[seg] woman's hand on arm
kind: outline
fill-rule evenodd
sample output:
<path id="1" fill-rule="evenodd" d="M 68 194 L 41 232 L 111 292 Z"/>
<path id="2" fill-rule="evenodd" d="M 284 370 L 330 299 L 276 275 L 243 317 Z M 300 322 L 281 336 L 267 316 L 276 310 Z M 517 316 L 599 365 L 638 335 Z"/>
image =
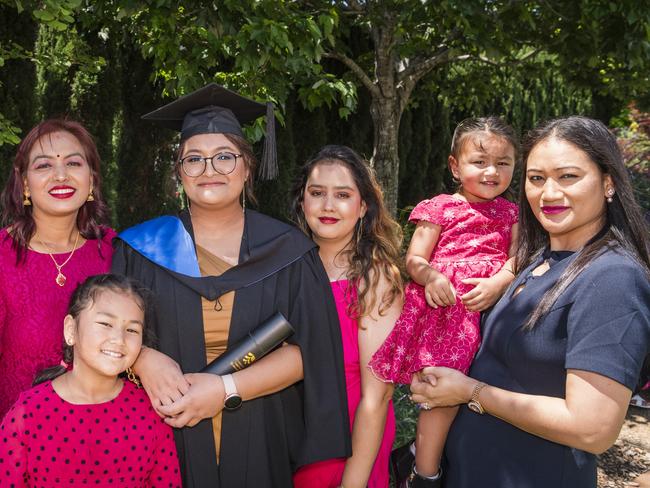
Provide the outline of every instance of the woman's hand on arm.
<path id="1" fill-rule="evenodd" d="M 299 346 L 292 344 L 286 344 L 252 364 L 250 367 L 232 374 L 239 393 L 244 401 L 253 399 L 274 393 L 286 388 L 303 379 L 303 365 L 301 353 Z"/>
<path id="2" fill-rule="evenodd" d="M 223 408 L 225 397 L 225 392 L 223 381 L 220 376 L 207 373 L 189 373 L 184 376 L 190 386 L 188 392 L 172 404 L 160 407 L 159 411 L 165 415 L 165 422 L 169 425 L 176 428 L 186 427 L 192 427 L 205 418 L 211 418 L 218 414 Z"/>
<path id="3" fill-rule="evenodd" d="M 615 442 L 625 417 L 631 393 L 627 387 L 600 374 L 577 370 L 567 370 L 566 398 L 562 398 L 516 393 L 488 385 L 480 391 L 479 400 L 486 412 L 507 422 L 529 433 L 554 442 L 596 454 L 603 452 Z M 477 381 L 449 368 L 425 368 L 420 378 L 414 378 L 411 386 L 413 402 L 428 402 L 433 406 L 450 406 L 468 402 Z"/>
<path id="4" fill-rule="evenodd" d="M 286 345 L 274 351 L 245 369 L 233 374 L 233 378 L 238 392 L 244 401 L 249 400 L 279 391 L 289 386 L 303 378 L 302 360 L 299 347 L 294 345 Z M 187 426 L 192 427 L 205 418 L 211 418 L 218 414 L 224 407 L 225 393 L 223 382 L 220 376 L 206 373 L 188 373 L 185 377 L 190 386 L 188 391 L 180 398 L 171 405 L 163 406 L 158 410 L 168 418 L 164 419 L 170 426 L 178 428 Z"/>
<path id="5" fill-rule="evenodd" d="M 425 297 L 428 304 L 433 307 L 454 305 L 456 301 L 454 288 L 447 277 L 429 265 L 429 260 L 441 233 L 441 226 L 424 221 L 420 221 L 417 226 L 412 237 L 406 257 L 406 269 L 413 281 L 425 287 Z"/>
<path id="6" fill-rule="evenodd" d="M 159 409 L 165 405 L 169 405 L 181 398 L 189 389 L 189 383 L 185 378 L 179 365 L 172 359 L 166 355 L 151 348 L 143 347 L 133 367 L 134 372 L 138 375 L 143 386 L 154 408 L 161 416 L 165 414 Z"/>
<path id="7" fill-rule="evenodd" d="M 402 304 L 401 300 L 396 300 L 382 317 L 378 315 L 378 305 L 370 316 L 362 318 L 358 332 L 358 336 L 361 376 L 361 398 L 356 410 L 352 438 L 352 449 L 353 455 L 346 460 L 342 481 L 342 485 L 346 488 L 365 488 L 382 441 L 388 408 L 393 392 L 393 385 L 378 380 L 367 366 L 374 353 L 381 346 L 392 329 L 399 316 Z M 381 279 L 377 291 L 380 298 L 388 288 L 386 281 Z"/>

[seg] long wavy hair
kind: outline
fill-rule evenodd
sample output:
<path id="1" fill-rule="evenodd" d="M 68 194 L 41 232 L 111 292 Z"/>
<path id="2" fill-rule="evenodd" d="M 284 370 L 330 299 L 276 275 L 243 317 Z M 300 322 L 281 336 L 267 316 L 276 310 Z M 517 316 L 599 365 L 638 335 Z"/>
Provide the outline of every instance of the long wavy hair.
<path id="1" fill-rule="evenodd" d="M 94 201 L 84 203 L 79 210 L 77 216 L 77 227 L 81 235 L 87 240 L 96 239 L 99 247 L 106 230 L 103 226 L 108 223 L 109 211 L 102 195 L 101 186 L 100 158 L 93 138 L 84 126 L 75 121 L 64 119 L 49 119 L 38 124 L 25 136 L 18 147 L 13 163 L 13 167 L 0 198 L 2 205 L 2 225 L 11 227 L 12 248 L 17 252 L 17 263 L 21 262 L 25 256 L 30 240 L 36 231 L 36 226 L 32 213 L 32 206 L 23 205 L 24 181 L 29 164 L 29 154 L 33 147 L 39 140 L 56 132 L 67 132 L 76 138 L 82 147 L 91 173 Z"/>
<path id="2" fill-rule="evenodd" d="M 90 307 L 101 292 L 110 291 L 130 297 L 137 303 L 144 313 L 142 342 L 143 346 L 153 346 L 155 341 L 152 328 L 154 310 L 151 291 L 133 278 L 115 274 L 102 274 L 89 277 L 76 288 L 71 297 L 67 313 L 73 317 L 78 328 L 79 324 L 79 317 L 82 311 Z M 63 364 L 54 366 L 44 370 L 37 375 L 33 383 L 35 385 L 55 378 L 65 373 L 72 364 L 74 359 L 74 347 L 63 342 Z"/>
<path id="3" fill-rule="evenodd" d="M 291 211 L 292 219 L 308 236 L 312 235 L 306 221 L 302 207 L 307 181 L 314 168 L 319 165 L 340 164 L 349 169 L 367 209 L 363 218 L 358 221 L 356 230 L 349 246 L 341 252 L 346 254 L 349 265 L 347 279 L 358 286 L 358 297 L 356 303 L 352 303 L 349 310 L 350 315 L 357 318 L 369 315 L 379 302 L 378 310 L 380 315 L 384 315 L 394 301 L 403 297 L 403 284 L 400 254 L 402 235 L 401 226 L 391 218 L 385 207 L 381 189 L 369 164 L 351 148 L 340 145 L 329 145 L 324 147 L 301 168 L 294 182 L 291 192 Z M 375 294 L 381 276 L 389 282 L 389 288 L 380 298 Z"/>
<path id="4" fill-rule="evenodd" d="M 531 152 L 538 144 L 552 138 L 569 143 L 584 152 L 598 167 L 602 174 L 611 176 L 615 192 L 612 203 L 605 203 L 606 209 L 604 227 L 592 240 L 579 251 L 576 258 L 564 271 L 553 288 L 546 292 L 527 320 L 524 328 L 532 329 L 551 308 L 557 299 L 585 268 L 600 254 L 608 248 L 621 248 L 638 262 L 650 280 L 650 242 L 647 225 L 643 218 L 641 208 L 635 200 L 632 185 L 615 138 L 604 124 L 596 120 L 579 116 L 549 120 L 528 133 L 524 146 L 524 159 L 526 163 Z M 526 168 L 524 167 L 520 181 L 519 243 L 515 258 L 515 270 L 519 272 L 535 261 L 549 244 L 549 236 L 534 215 L 525 194 Z"/>

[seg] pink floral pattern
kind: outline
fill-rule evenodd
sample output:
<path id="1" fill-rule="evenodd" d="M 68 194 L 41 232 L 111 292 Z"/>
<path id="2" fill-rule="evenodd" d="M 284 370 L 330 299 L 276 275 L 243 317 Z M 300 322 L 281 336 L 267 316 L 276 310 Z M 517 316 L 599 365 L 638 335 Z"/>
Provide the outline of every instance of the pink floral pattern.
<path id="1" fill-rule="evenodd" d="M 0 232 L 0 317 L 0 361 L 2 372 L 0 376 L 0 419 L 5 414 L 21 392 L 31 387 L 35 375 L 45 368 L 59 364 L 62 358 L 63 336 L 63 322 L 71 295 L 77 285 L 91 275 L 109 272 L 111 263 L 113 230 L 108 229 L 102 241 L 90 240 L 85 242 L 75 253 L 62 270 L 68 280 L 62 288 L 56 282 L 57 270 L 49 255 L 28 250 L 26 261 L 17 264 L 11 238 L 3 228 Z M 69 253 L 54 255 L 59 263 L 64 262 Z"/>
<path id="2" fill-rule="evenodd" d="M 423 287 L 411 281 L 407 286 L 403 310 L 392 332 L 373 357 L 368 367 L 382 380 L 400 383 L 410 383 L 412 374 L 427 366 L 444 366 L 467 372 L 481 341 L 479 326 L 480 313 L 468 311 L 459 300 L 453 306 L 434 309 L 426 303 Z M 517 206 L 500 197 L 488 202 L 469 203 L 448 195 L 441 195 L 421 202 L 414 209 L 408 219 L 412 222 L 427 221 L 441 226 L 442 230 L 429 262 L 431 266 L 449 277 L 459 297 L 471 290 L 472 286 L 463 284 L 463 279 L 489 277 L 499 271 L 507 259 L 512 226 L 518 219 Z"/>

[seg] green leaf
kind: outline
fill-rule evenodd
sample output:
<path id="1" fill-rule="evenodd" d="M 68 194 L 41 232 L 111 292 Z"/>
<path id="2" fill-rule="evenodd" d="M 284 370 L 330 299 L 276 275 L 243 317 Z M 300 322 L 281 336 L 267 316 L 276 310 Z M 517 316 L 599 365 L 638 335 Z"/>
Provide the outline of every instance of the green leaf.
<path id="1" fill-rule="evenodd" d="M 48 23 L 54 20 L 54 15 L 50 12 L 46 10 L 37 10 L 33 12 L 33 16 L 39 20 Z"/>

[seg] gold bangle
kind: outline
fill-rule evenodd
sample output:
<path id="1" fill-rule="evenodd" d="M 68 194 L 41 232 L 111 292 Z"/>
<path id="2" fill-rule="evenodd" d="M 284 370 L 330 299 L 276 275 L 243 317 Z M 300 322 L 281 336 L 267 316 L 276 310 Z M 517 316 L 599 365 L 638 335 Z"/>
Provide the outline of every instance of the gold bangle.
<path id="1" fill-rule="evenodd" d="M 479 396 L 482 389 L 488 385 L 482 382 L 478 382 L 475 386 L 472 393 L 471 398 L 467 405 L 469 409 L 479 414 L 484 414 L 485 410 L 479 400 Z"/>

